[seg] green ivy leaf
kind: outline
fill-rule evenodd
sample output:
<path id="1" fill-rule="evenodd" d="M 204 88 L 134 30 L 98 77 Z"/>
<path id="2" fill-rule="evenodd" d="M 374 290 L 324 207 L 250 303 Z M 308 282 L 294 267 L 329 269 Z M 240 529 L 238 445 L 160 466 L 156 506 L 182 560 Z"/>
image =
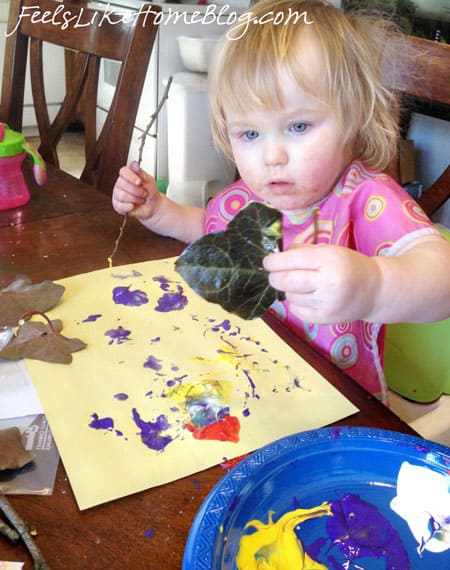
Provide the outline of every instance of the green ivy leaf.
<path id="1" fill-rule="evenodd" d="M 187 247 L 176 261 L 175 268 L 195 292 L 208 301 L 221 305 L 224 309 L 245 319 L 258 318 L 276 300 L 281 300 L 285 297 L 282 292 L 276 290 L 269 285 L 267 272 L 263 269 L 262 260 L 268 253 L 280 251 L 282 231 L 282 214 L 277 210 L 262 203 L 251 202 L 230 222 L 226 231 L 207 234 Z"/>

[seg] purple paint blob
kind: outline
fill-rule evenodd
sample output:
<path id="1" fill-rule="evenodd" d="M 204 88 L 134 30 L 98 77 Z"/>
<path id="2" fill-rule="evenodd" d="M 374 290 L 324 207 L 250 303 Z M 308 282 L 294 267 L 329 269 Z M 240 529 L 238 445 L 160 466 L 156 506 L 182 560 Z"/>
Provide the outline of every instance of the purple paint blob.
<path id="1" fill-rule="evenodd" d="M 111 277 L 118 279 L 128 279 L 134 277 L 141 277 L 142 275 L 143 274 L 138 271 L 133 269 L 131 274 L 122 275 L 120 274 L 111 274 Z"/>
<path id="2" fill-rule="evenodd" d="M 247 408 L 246 408 L 242 411 L 242 415 L 245 417 L 249 417 L 250 415 L 250 410 Z"/>
<path id="3" fill-rule="evenodd" d="M 167 277 L 160 275 L 162 276 L 156 276 L 151 279 L 155 282 L 159 282 L 161 290 L 166 291 L 170 290 L 171 284 L 172 283 Z"/>
<path id="4" fill-rule="evenodd" d="M 157 371 L 161 370 L 162 368 L 161 360 L 151 355 L 150 355 L 144 363 L 143 365 L 145 368 L 149 368 L 154 370 Z"/>
<path id="5" fill-rule="evenodd" d="M 359 496 L 352 494 L 347 494 L 340 500 L 332 502 L 332 510 L 333 516 L 327 519 L 326 525 L 328 536 L 344 555 L 346 559 L 353 562 L 358 559 L 366 557 L 385 560 L 386 570 L 402 570 L 410 567 L 407 553 L 399 535 L 388 520 L 380 513 L 376 507 L 362 500 Z"/>
<path id="6" fill-rule="evenodd" d="M 123 286 L 113 288 L 113 299 L 114 303 L 123 305 L 128 306 L 140 306 L 149 302 L 147 294 L 143 291 L 137 289 L 135 290 L 131 290 L 131 286 L 127 287 Z"/>
<path id="7" fill-rule="evenodd" d="M 141 440 L 147 447 L 156 451 L 163 451 L 167 445 L 173 441 L 173 438 L 169 435 L 162 435 L 162 432 L 166 431 L 170 426 L 170 425 L 166 416 L 162 414 L 153 422 L 149 421 L 150 422 L 143 421 L 135 408 L 132 408 L 132 419 L 140 430 L 140 434 Z"/>
<path id="8" fill-rule="evenodd" d="M 217 332 L 221 330 L 225 331 L 229 331 L 231 328 L 231 323 L 229 319 L 226 319 L 220 323 L 216 325 L 211 328 L 212 331 Z"/>
<path id="9" fill-rule="evenodd" d="M 149 528 L 144 532 L 144 536 L 147 538 L 151 538 L 152 537 L 154 533 L 154 529 L 153 528 Z"/>
<path id="10" fill-rule="evenodd" d="M 100 314 L 92 314 L 94 315 L 90 315 L 83 320 L 82 322 L 94 322 L 103 316 Z"/>
<path id="11" fill-rule="evenodd" d="M 126 341 L 130 340 L 129 336 L 132 331 L 124 329 L 120 324 L 116 329 L 112 329 L 105 331 L 104 335 L 109 336 L 111 340 L 107 343 L 111 346 L 114 342 L 117 344 L 121 344 Z"/>
<path id="12" fill-rule="evenodd" d="M 257 393 L 256 390 L 256 386 L 253 380 L 250 375 L 249 371 L 244 369 L 243 372 L 247 379 L 251 387 L 252 392 L 251 393 L 252 397 L 255 399 L 260 399 L 260 397 Z"/>
<path id="13" fill-rule="evenodd" d="M 128 394 L 124 393 L 118 393 L 114 395 L 114 398 L 120 401 L 126 401 L 128 398 L 129 397 Z"/>
<path id="14" fill-rule="evenodd" d="M 111 431 L 114 427 L 114 422 L 112 418 L 108 417 L 103 418 L 99 418 L 98 414 L 94 412 L 91 416 L 92 420 L 89 424 L 89 427 L 96 429 L 107 430 Z"/>
<path id="15" fill-rule="evenodd" d="M 154 308 L 155 311 L 162 312 L 169 312 L 173 311 L 182 310 L 188 303 L 188 299 L 182 292 L 182 290 L 180 286 L 181 291 L 175 292 L 169 292 L 164 294 L 157 300 L 157 304 Z"/>

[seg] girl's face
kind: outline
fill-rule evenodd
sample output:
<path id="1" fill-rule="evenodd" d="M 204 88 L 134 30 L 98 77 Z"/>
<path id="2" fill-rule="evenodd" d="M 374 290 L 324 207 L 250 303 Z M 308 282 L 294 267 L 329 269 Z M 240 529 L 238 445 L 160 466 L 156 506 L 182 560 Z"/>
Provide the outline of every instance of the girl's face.
<path id="1" fill-rule="evenodd" d="M 281 78 L 284 106 L 280 109 L 258 109 L 242 114 L 230 111 L 225 113 L 230 144 L 240 175 L 254 193 L 278 209 L 284 211 L 289 211 L 306 208 L 320 200 L 330 192 L 351 160 L 351 155 L 345 143 L 344 134 L 329 106 L 301 90 L 290 76 L 286 72 Z"/>

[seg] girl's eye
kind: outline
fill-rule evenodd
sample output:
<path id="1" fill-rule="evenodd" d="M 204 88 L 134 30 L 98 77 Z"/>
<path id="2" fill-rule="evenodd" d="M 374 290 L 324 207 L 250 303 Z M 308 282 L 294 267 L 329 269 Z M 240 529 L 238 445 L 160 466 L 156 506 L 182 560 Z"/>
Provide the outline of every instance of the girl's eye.
<path id="1" fill-rule="evenodd" d="M 250 141 L 252 141 L 258 138 L 259 134 L 257 131 L 253 130 L 249 130 L 243 133 L 244 138 Z"/>
<path id="2" fill-rule="evenodd" d="M 300 133 L 305 131 L 308 125 L 306 123 L 302 122 L 296 122 L 291 125 L 290 130 L 295 133 Z"/>

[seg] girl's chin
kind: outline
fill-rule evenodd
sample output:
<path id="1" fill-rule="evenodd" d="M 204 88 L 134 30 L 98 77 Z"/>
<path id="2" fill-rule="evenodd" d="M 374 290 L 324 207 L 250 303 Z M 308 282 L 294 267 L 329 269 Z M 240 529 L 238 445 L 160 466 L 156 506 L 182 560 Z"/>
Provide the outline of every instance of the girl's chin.
<path id="1" fill-rule="evenodd" d="M 267 196 L 266 200 L 275 208 L 279 210 L 284 212 L 301 210 L 306 209 L 310 207 L 311 203 L 302 199 L 297 196 L 275 196 Z"/>

